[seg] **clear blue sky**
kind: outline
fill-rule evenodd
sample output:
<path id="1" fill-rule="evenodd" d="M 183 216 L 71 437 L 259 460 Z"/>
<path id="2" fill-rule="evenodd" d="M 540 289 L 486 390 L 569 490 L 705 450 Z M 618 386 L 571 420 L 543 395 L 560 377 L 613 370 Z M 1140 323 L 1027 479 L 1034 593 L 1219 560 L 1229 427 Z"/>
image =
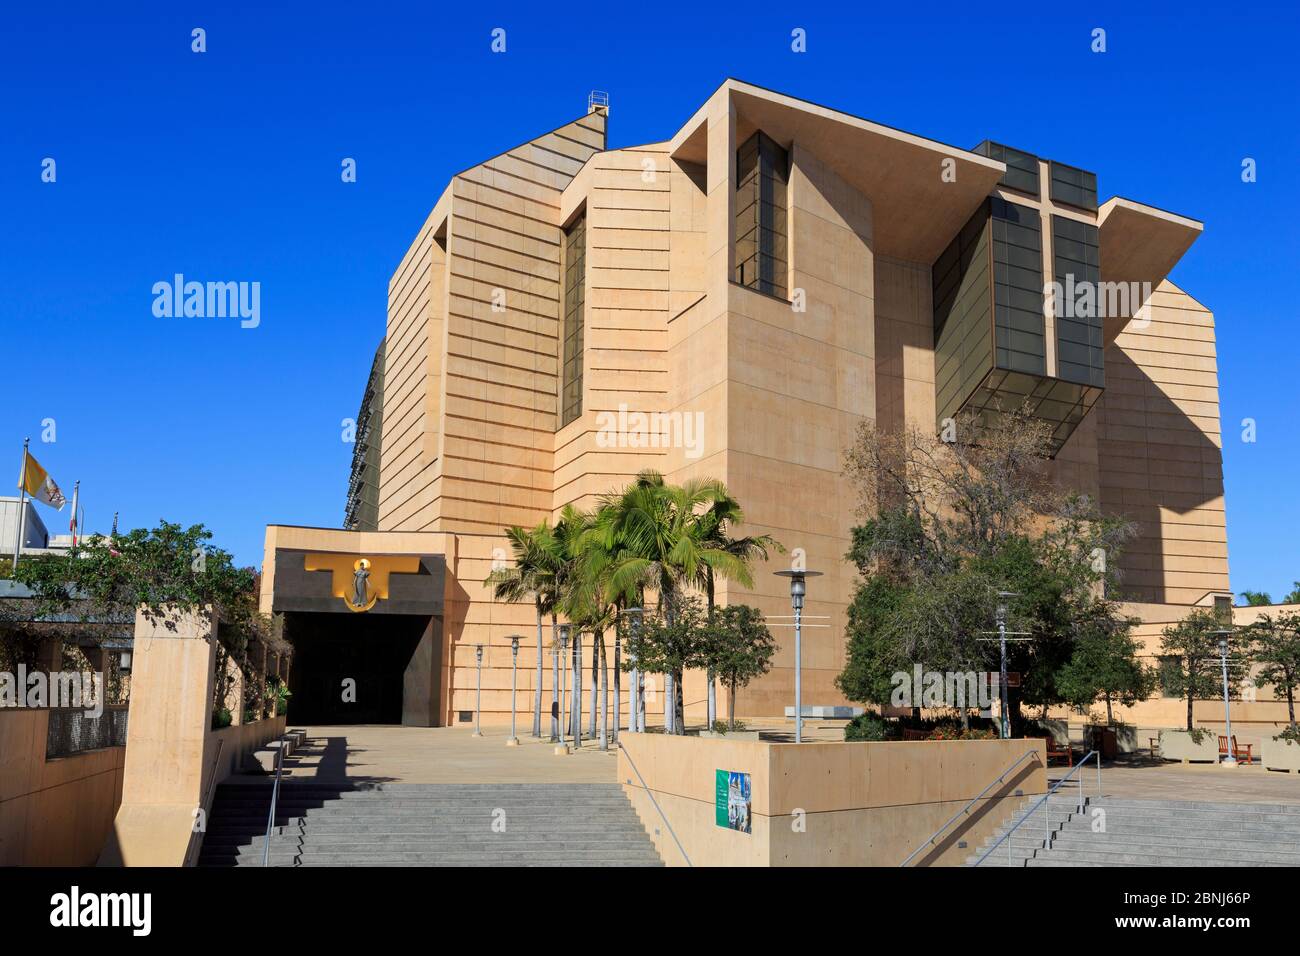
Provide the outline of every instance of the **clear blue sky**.
<path id="1" fill-rule="evenodd" d="M 1025 5 L 909 4 L 905 15 L 868 8 L 824 14 L 807 5 L 472 4 L 373 3 L 171 3 L 10 5 L 0 20 L 0 315 L 8 368 L 0 427 L 0 469 L 17 471 L 22 437 L 68 493 L 80 478 L 90 527 L 105 531 L 115 509 L 125 527 L 202 520 L 241 563 L 259 564 L 266 522 L 337 526 L 342 516 L 351 446 L 340 441 L 340 419 L 355 415 L 374 347 L 383 333 L 387 280 L 450 174 L 582 114 L 589 89 L 609 90 L 613 147 L 667 138 L 728 74 L 963 147 L 989 137 L 1099 172 L 1101 197 L 1119 194 L 1204 220 L 1206 231 L 1171 277 L 1217 314 L 1232 585 L 1283 593 L 1300 573 L 1300 462 L 1296 262 L 1300 260 L 1296 56 L 1300 37 L 1295 10 L 1253 4 L 1224 14 L 1182 3 L 1135 15 L 1128 4 Z M 261 282 L 261 327 L 247 331 L 230 319 L 164 319 L 152 315 L 152 285 L 179 272 L 193 279 Z M 191 28 L 207 29 L 207 53 L 191 53 Z M 808 53 L 790 52 L 792 28 L 807 30 Z M 1258 183 L 1241 183 L 1242 158 L 1258 161 Z M 342 158 L 357 159 L 358 182 L 340 182 Z M 1107 53 L 1089 51 L 1092 28 L 1107 30 Z M 57 421 L 57 442 L 39 443 L 43 418 Z M 1258 421 L 1258 442 L 1242 443 L 1240 421 Z M 506 29 L 507 53 L 489 51 L 494 27 Z M 57 182 L 41 183 L 43 158 L 57 160 Z M 52 530 L 67 519 L 43 508 Z"/>

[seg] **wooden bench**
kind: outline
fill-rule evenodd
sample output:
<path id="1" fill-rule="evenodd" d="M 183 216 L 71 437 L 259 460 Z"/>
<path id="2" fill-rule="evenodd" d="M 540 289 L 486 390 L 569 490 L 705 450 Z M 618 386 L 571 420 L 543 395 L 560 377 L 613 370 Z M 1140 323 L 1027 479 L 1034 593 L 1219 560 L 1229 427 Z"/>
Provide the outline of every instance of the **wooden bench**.
<path id="1" fill-rule="evenodd" d="M 1061 745 L 1057 744 L 1053 737 L 1049 736 L 1045 738 L 1046 750 L 1046 755 L 1048 763 L 1053 759 L 1057 759 L 1064 758 L 1067 762 L 1067 767 L 1073 767 L 1073 755 L 1072 748 L 1067 744 L 1062 750 Z"/>
<path id="2" fill-rule="evenodd" d="M 1243 748 L 1239 747 L 1236 736 L 1232 735 L 1231 743 L 1232 757 L 1237 760 L 1243 760 L 1249 766 L 1252 762 L 1252 745 L 1247 745 Z M 1228 738 L 1224 735 L 1218 736 L 1220 758 L 1229 756 Z"/>

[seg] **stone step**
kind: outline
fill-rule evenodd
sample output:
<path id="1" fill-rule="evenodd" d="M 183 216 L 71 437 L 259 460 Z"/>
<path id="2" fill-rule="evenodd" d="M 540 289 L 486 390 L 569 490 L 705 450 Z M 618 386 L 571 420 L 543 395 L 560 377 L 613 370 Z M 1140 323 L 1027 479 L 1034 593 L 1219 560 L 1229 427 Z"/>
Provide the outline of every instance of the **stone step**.
<path id="1" fill-rule="evenodd" d="M 497 860 L 384 860 L 308 862 L 272 861 L 270 867 L 373 867 L 377 866 L 419 868 L 464 867 L 544 867 L 549 868 L 594 867 L 598 868 L 617 867 L 664 867 L 663 863 L 657 859 L 651 860 L 591 860 L 583 858 L 558 858 L 543 861 Z M 255 863 L 210 862 L 200 861 L 199 866 L 214 868 L 262 865 L 260 860 Z"/>
<path id="2" fill-rule="evenodd" d="M 1224 857 L 1214 855 L 1194 856 L 1172 853 L 1166 850 L 1159 850 L 1153 853 L 1117 850 L 1113 852 L 1095 849 L 1081 850 L 1072 850 L 1050 851 L 1045 856 L 1050 859 L 1101 863 L 1110 866 L 1121 866 L 1237 867 L 1241 866 L 1264 867 L 1286 866 L 1290 864 L 1267 861 L 1259 861 L 1246 856 Z"/>
<path id="3" fill-rule="evenodd" d="M 1300 844 L 1294 844 L 1288 849 L 1284 843 L 1257 841 L 1249 843 L 1234 841 L 1219 841 L 1191 836 L 1169 838 L 1090 833 L 1065 833 L 1057 835 L 1052 842 L 1052 850 L 1094 849 L 1107 851 L 1132 850 L 1136 852 L 1162 853 L 1183 856 L 1225 856 L 1242 857 L 1250 860 L 1280 862 L 1300 865 Z"/>
<path id="4" fill-rule="evenodd" d="M 648 851 L 598 851 L 557 848 L 545 853 L 532 853 L 500 849 L 491 852 L 462 849 L 427 848 L 408 851 L 354 847 L 331 852 L 278 853 L 274 850 L 267 865 L 322 865 L 387 866 L 401 862 L 433 864 L 482 864 L 504 866 L 531 864 L 541 866 L 553 865 L 568 861 L 591 864 L 629 865 L 636 864 L 658 864 L 659 857 Z M 260 852 L 245 856 L 203 857 L 204 864 L 248 865 L 260 866 L 263 857 Z"/>
<path id="5" fill-rule="evenodd" d="M 301 784 L 282 788 L 276 803 L 275 828 L 270 841 L 270 863 L 281 865 L 659 865 L 659 857 L 620 785 L 390 785 L 362 788 Z M 272 791 L 268 785 L 228 784 L 219 788 L 200 859 L 202 865 L 261 865 L 266 846 L 266 825 Z M 503 817 L 507 832 L 494 834 L 491 827 Z"/>
<path id="6" fill-rule="evenodd" d="M 1175 838 L 1185 835 L 1219 841 L 1264 842 L 1270 843 L 1291 842 L 1300 847 L 1300 831 L 1267 824 L 1221 825 L 1208 829 L 1196 828 L 1180 825 L 1173 819 L 1163 819 L 1150 822 L 1136 822 L 1109 814 L 1105 819 L 1105 829 L 1099 832 L 1137 836 L 1144 835 Z M 1061 828 L 1060 832 L 1071 833 L 1091 833 L 1093 820 L 1084 819 L 1074 821 Z"/>
<path id="7" fill-rule="evenodd" d="M 279 785 L 281 792 L 290 791 L 344 793 L 414 793 L 469 793 L 502 792 L 530 793 L 534 792 L 557 793 L 569 792 L 580 793 L 623 792 L 622 784 L 612 783 L 332 783 L 321 780 L 305 780 L 283 779 Z M 242 791 L 269 791 L 272 784 L 260 779 L 250 783 L 222 783 L 217 788 L 217 793 L 236 793 Z"/>
<path id="8" fill-rule="evenodd" d="M 431 827 L 458 827 L 476 829 L 501 821 L 506 827 L 538 832 L 563 832 L 572 828 L 587 829 L 633 822 L 639 819 L 629 811 L 598 814 L 576 814 L 571 816 L 529 817 L 507 813 L 502 817 L 487 813 L 457 814 L 379 814 L 353 817 L 337 816 L 319 816 L 314 813 L 298 816 L 277 816 L 272 822 L 273 828 L 315 826 L 328 829 L 370 829 L 415 830 Z M 209 818 L 208 832 L 266 832 L 268 821 L 266 815 L 245 817 L 221 817 L 214 815 Z"/>
<path id="9" fill-rule="evenodd" d="M 1222 813 L 1218 811 L 1196 810 L 1163 811 L 1134 808 L 1116 808 L 1101 803 L 1085 809 L 1084 816 L 1091 817 L 1092 809 L 1099 808 L 1105 811 L 1108 824 L 1112 821 L 1136 824 L 1163 825 L 1174 823 L 1183 827 L 1205 830 L 1214 830 L 1221 827 L 1242 826 L 1268 827 L 1277 832 L 1300 833 L 1300 820 L 1283 814 L 1254 813 L 1247 811 L 1240 813 Z"/>
<path id="10" fill-rule="evenodd" d="M 643 836 L 628 835 L 620 837 L 558 841 L 524 841 L 507 838 L 493 840 L 484 838 L 451 836 L 441 839 L 380 840 L 369 837 L 350 836 L 335 840 L 324 841 L 311 838 L 302 840 L 287 838 L 272 840 L 272 852 L 304 852 L 308 853 L 364 851 L 368 849 L 377 852 L 396 848 L 405 851 L 436 851 L 452 849 L 477 852 L 513 851 L 551 853 L 558 847 L 573 851 L 626 850 L 644 850 L 648 846 Z M 235 845 L 212 845 L 213 853 L 259 854 L 263 853 L 263 837 L 252 843 Z"/>
<path id="11" fill-rule="evenodd" d="M 479 828 L 496 822 L 498 817 L 487 813 L 402 815 L 398 816 L 325 817 L 312 814 L 295 817 L 276 816 L 274 828 L 298 828 L 309 825 L 321 829 L 399 829 L 406 831 L 430 828 Z M 559 832 L 589 830 L 598 825 L 602 827 L 635 823 L 639 820 L 630 809 L 605 813 L 546 817 L 506 814 L 504 818 L 505 827 L 533 832 Z M 266 831 L 268 821 L 265 815 L 232 818 L 214 815 L 210 819 L 207 832 L 239 832 L 262 833 Z"/>
<path id="12" fill-rule="evenodd" d="M 1095 862 L 1063 860 L 1049 857 L 1026 860 L 1014 860 L 1010 865 L 1004 856 L 995 855 L 979 865 L 981 868 L 988 867 L 1045 867 L 1105 867 L 1109 864 Z"/>
<path id="13" fill-rule="evenodd" d="M 1227 813 L 1236 813 L 1244 811 L 1283 814 L 1300 818 L 1300 803 L 1232 803 L 1208 801 L 1162 800 L 1143 800 L 1132 798 L 1108 797 L 1099 799 L 1093 798 L 1094 802 L 1111 807 L 1123 807 L 1137 809 L 1181 810 L 1209 810 Z"/>
<path id="14" fill-rule="evenodd" d="M 623 793 L 591 794 L 513 794 L 509 793 L 464 795 L 418 795 L 414 794 L 325 797 L 318 795 L 298 795 L 281 793 L 276 800 L 276 804 L 312 806 L 352 806 L 363 807 L 385 804 L 432 806 L 487 806 L 503 803 L 524 806 L 606 805 L 627 800 Z M 271 794 L 266 792 L 252 795 L 220 795 L 213 801 L 215 805 L 240 806 L 270 806 Z"/>
<path id="15" fill-rule="evenodd" d="M 420 845 L 434 845 L 452 843 L 489 845 L 511 843 L 523 846 L 552 846 L 560 842 L 567 846 L 583 842 L 645 843 L 644 829 L 630 826 L 616 830 L 602 828 L 598 835 L 575 833 L 566 834 L 559 838 L 552 834 L 523 834 L 512 832 L 504 834 L 493 834 L 485 830 L 468 833 L 463 831 L 383 833 L 362 833 L 354 831 L 339 831 L 327 834 L 312 829 L 304 833 L 272 834 L 272 846 L 294 844 L 317 846 L 360 843 Z M 204 846 L 219 847 L 264 846 L 265 834 L 243 837 L 227 837 L 209 834 Z"/>

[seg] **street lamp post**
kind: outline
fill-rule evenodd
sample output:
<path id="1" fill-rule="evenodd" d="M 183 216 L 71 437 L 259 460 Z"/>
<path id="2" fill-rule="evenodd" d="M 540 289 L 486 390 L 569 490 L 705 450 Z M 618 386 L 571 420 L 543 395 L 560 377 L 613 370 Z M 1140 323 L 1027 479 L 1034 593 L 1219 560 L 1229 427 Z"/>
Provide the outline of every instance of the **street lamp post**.
<path id="1" fill-rule="evenodd" d="M 1230 766 L 1234 767 L 1238 765 L 1235 755 L 1230 715 L 1229 685 L 1228 670 L 1228 639 L 1232 632 L 1226 629 L 1213 632 L 1219 635 L 1218 645 L 1220 654 L 1223 694 L 1225 713 L 1225 729 L 1227 737 L 1227 754 L 1222 762 L 1222 766 Z"/>
<path id="2" fill-rule="evenodd" d="M 792 607 L 794 614 L 795 646 L 794 650 L 795 660 L 794 664 L 795 686 L 795 743 L 802 743 L 802 703 L 801 680 L 801 622 L 806 590 L 806 577 L 821 576 L 821 572 L 798 569 L 775 571 L 776 575 L 789 578 Z"/>
<path id="3" fill-rule="evenodd" d="M 629 648 L 629 658 L 632 664 L 630 672 L 629 701 L 629 732 L 644 732 L 644 719 L 642 709 L 641 676 L 635 652 Z M 642 607 L 630 607 L 623 612 L 628 615 L 633 639 L 633 647 L 635 647 L 635 640 L 639 635 L 643 611 Z"/>
<path id="4" fill-rule="evenodd" d="M 483 644 L 475 644 L 476 652 L 476 669 L 477 675 L 475 721 L 475 730 L 473 736 L 478 737 L 482 737 L 481 726 L 481 672 L 483 656 Z"/>
<path id="5" fill-rule="evenodd" d="M 559 723 L 560 711 L 559 688 L 560 684 L 559 667 L 560 652 L 553 621 L 552 630 L 552 656 L 553 660 L 551 714 L 551 729 L 550 740 L 553 744 L 559 742 Z"/>
<path id="6" fill-rule="evenodd" d="M 570 738 L 574 749 L 580 748 L 582 743 L 582 633 L 579 629 L 572 633 L 574 680 L 570 694 L 570 714 L 572 722 L 570 729 Z"/>
<path id="7" fill-rule="evenodd" d="M 520 636 L 511 634 L 512 664 L 511 734 L 506 742 L 506 746 L 519 746 L 516 728 L 517 675 L 517 671 Z"/>
<path id="8" fill-rule="evenodd" d="M 998 595 L 998 601 L 996 613 L 1000 648 L 1000 727 L 1002 740 L 1010 738 L 1008 693 L 1007 684 L 1008 679 L 1007 660 L 1007 630 L 1006 625 L 1007 609 L 1007 598 L 1015 596 L 1012 592 L 1001 591 Z"/>
<path id="9" fill-rule="evenodd" d="M 555 753 L 568 753 L 568 747 L 565 735 L 564 705 L 567 686 L 567 670 L 563 667 L 559 667 L 560 681 L 559 712 L 559 745 L 556 749 Z M 559 652 L 561 658 L 566 654 L 569 638 L 569 625 L 561 625 L 559 631 Z"/>
<path id="10" fill-rule="evenodd" d="M 613 658 L 614 665 L 613 672 L 614 687 L 613 692 L 613 717 L 611 737 L 617 747 L 621 717 L 621 675 L 620 671 L 621 657 L 621 631 L 616 625 L 614 635 Z M 602 708 L 605 702 L 602 697 Z"/>

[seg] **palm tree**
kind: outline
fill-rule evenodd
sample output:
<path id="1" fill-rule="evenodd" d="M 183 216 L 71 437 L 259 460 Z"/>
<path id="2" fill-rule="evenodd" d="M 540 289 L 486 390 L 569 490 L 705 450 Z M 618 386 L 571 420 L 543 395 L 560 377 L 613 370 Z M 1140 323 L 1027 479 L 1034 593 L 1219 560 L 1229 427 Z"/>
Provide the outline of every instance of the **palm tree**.
<path id="1" fill-rule="evenodd" d="M 514 565 L 492 569 L 485 582 L 485 586 L 492 586 L 495 599 L 515 603 L 531 599 L 535 606 L 537 637 L 537 669 L 532 736 L 541 737 L 542 684 L 544 651 L 543 646 L 543 614 L 553 606 L 554 598 L 548 583 L 551 573 L 551 559 L 546 546 L 551 531 L 545 521 L 530 531 L 519 526 L 511 526 L 505 530 L 513 553 Z"/>
<path id="2" fill-rule="evenodd" d="M 575 745 L 581 745 L 581 668 L 582 601 L 586 585 L 582 565 L 583 543 L 591 522 L 591 515 L 566 504 L 545 545 L 549 560 L 550 576 L 549 581 L 554 597 L 552 620 L 552 635 L 555 639 L 557 610 L 565 615 L 573 625 L 571 636 L 571 669 L 573 673 L 573 691 L 570 697 L 571 728 Z"/>
<path id="3" fill-rule="evenodd" d="M 607 496 L 596 516 L 596 526 L 606 549 L 612 551 L 608 584 L 615 593 L 641 592 L 648 588 L 656 591 L 666 619 L 671 623 L 676 620 L 676 605 L 685 587 L 707 585 L 717 576 L 752 584 L 746 561 L 717 544 L 713 537 L 726 527 L 725 515 L 739 510 L 719 481 L 692 479 L 679 486 L 668 485 L 657 471 L 643 471 L 621 495 Z M 665 725 L 669 732 L 684 733 L 684 704 L 681 672 L 665 675 Z M 717 502 L 732 502 L 713 517 L 706 517 Z"/>
<path id="4" fill-rule="evenodd" d="M 750 567 L 756 560 L 768 560 L 770 549 L 784 553 L 784 547 L 769 535 L 729 537 L 731 527 L 744 523 L 744 514 L 738 502 L 721 483 L 714 482 L 712 488 L 713 498 L 706 509 L 692 524 L 692 533 L 701 549 L 702 586 L 706 596 L 708 620 L 712 621 L 716 604 L 716 582 L 718 578 L 735 582 L 746 588 L 754 586 Z M 708 688 L 707 721 L 711 729 L 716 719 L 716 677 L 710 668 L 707 676 Z"/>
<path id="5" fill-rule="evenodd" d="M 608 590 L 614 594 L 643 596 L 646 590 L 655 590 L 667 615 L 672 615 L 681 576 L 671 557 L 674 545 L 673 503 L 667 486 L 659 473 L 645 470 L 623 492 L 604 496 L 595 516 L 593 534 L 607 558 L 604 572 Z M 665 730 L 673 733 L 675 709 L 665 702 Z M 672 687 L 673 675 L 665 675 L 667 686 Z"/>

